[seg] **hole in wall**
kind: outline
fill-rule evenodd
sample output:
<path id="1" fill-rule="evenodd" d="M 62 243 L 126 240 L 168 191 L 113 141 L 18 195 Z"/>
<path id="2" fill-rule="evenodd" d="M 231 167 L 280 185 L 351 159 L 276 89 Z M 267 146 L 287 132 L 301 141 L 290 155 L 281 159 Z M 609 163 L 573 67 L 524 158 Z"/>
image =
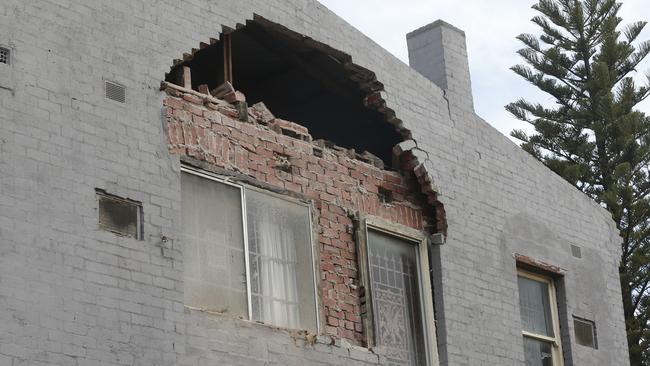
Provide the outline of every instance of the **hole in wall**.
<path id="1" fill-rule="evenodd" d="M 249 106 L 262 101 L 276 117 L 298 123 L 307 128 L 314 138 L 333 141 L 336 145 L 353 149 L 360 153 L 367 151 L 381 159 L 387 168 L 392 166 L 392 147 L 403 140 L 410 134 L 390 123 L 395 119 L 394 113 L 387 111 L 379 93 L 384 88 L 372 72 L 352 64 L 350 56 L 262 18 L 258 17 L 235 30 L 224 30 L 219 40 L 213 39 L 179 60 L 166 77 L 166 81 L 192 88 L 214 90 L 227 81 L 231 83 L 235 90 L 243 92 Z"/>
<path id="2" fill-rule="evenodd" d="M 224 100 L 239 110 L 230 117 L 246 122 L 240 110 L 258 115 L 257 123 L 270 127 L 278 133 L 313 142 L 313 155 L 322 158 L 326 149 L 347 150 L 349 156 L 385 170 L 394 170 L 414 179 L 422 195 L 422 199 L 429 203 L 434 224 L 426 229 L 446 235 L 447 227 L 444 206 L 438 199 L 436 189 L 426 172 L 425 163 L 410 151 L 417 147 L 409 131 L 388 107 L 383 95 L 384 87 L 373 72 L 353 63 L 351 56 L 254 14 L 254 19 L 238 25 L 236 30 L 225 27 L 218 39 L 212 38 L 175 60 L 161 87 L 172 86 L 183 94 L 188 89 Z M 391 196 L 386 195 L 383 200 L 402 200 L 399 192 L 391 192 Z M 276 157 L 275 169 L 282 170 L 285 165 Z M 410 140 L 412 145 L 408 144 L 395 151 L 398 144 Z M 306 130 L 299 133 L 295 123 Z M 293 127 L 286 129 L 284 125 Z"/>
<path id="3" fill-rule="evenodd" d="M 391 190 L 387 188 L 383 187 L 379 187 L 378 190 L 379 197 L 381 202 L 384 203 L 391 203 L 393 200 L 393 194 Z"/>

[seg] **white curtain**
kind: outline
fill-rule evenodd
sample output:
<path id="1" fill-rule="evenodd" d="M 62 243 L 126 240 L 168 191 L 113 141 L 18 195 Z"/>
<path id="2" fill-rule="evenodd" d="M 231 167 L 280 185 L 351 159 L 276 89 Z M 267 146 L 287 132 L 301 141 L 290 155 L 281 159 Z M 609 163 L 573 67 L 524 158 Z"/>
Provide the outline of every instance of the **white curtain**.
<path id="1" fill-rule="evenodd" d="M 298 254 L 297 245 L 305 245 L 303 237 L 305 229 L 305 208 L 284 200 L 252 190 L 248 190 L 246 195 L 251 271 L 251 294 L 253 319 L 278 326 L 296 329 L 301 328 L 301 315 L 299 287 L 301 283 L 298 259 L 303 257 Z"/>
<path id="2" fill-rule="evenodd" d="M 267 206 L 268 209 L 258 211 L 257 236 L 259 255 L 259 268 L 260 300 L 259 304 L 262 321 L 276 325 L 291 328 L 298 328 L 300 324 L 300 316 L 298 300 L 295 245 L 293 232 L 286 226 L 286 217 L 275 209 Z"/>

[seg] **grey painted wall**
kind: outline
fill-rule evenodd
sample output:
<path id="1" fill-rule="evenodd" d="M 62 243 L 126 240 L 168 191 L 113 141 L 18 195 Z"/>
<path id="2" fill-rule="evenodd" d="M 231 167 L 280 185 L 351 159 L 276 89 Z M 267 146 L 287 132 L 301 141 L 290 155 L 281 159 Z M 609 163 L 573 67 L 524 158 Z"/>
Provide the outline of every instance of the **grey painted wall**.
<path id="1" fill-rule="evenodd" d="M 413 133 L 445 205 L 449 226 L 447 242 L 439 251 L 437 307 L 441 327 L 440 354 L 444 365 L 519 365 L 523 362 L 515 263 L 511 254 L 516 252 L 565 268 L 566 313 L 596 319 L 599 350 L 572 345 L 571 324 L 565 342 L 575 365 L 626 365 L 627 354 L 617 269 L 619 240 L 609 214 L 540 164 L 475 115 L 466 90 L 447 93 L 379 47 L 314 0 L 235 1 L 141 1 L 6 0 L 0 3 L 0 42 L 13 48 L 12 64 L 0 66 L 0 365 L 232 365 L 373 364 L 381 361 L 374 353 L 342 343 L 330 347 L 324 338 L 312 346 L 286 332 L 267 327 L 190 311 L 183 307 L 182 245 L 179 241 L 179 160 L 168 153 L 164 136 L 160 82 L 173 59 L 219 33 L 223 24 L 231 27 L 258 14 L 351 54 L 355 62 L 375 71 L 386 87 L 386 100 Z M 144 202 L 144 241 L 122 238 L 97 229 L 95 188 Z M 127 87 L 126 105 L 104 99 L 103 79 L 119 82 Z M 570 243 L 582 247 L 583 259 L 571 257 Z"/>

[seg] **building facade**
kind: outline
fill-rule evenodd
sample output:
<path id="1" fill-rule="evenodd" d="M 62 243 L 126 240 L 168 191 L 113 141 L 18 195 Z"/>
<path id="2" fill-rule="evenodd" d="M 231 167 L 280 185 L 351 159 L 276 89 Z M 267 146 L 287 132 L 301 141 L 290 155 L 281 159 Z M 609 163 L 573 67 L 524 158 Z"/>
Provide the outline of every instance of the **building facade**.
<path id="1" fill-rule="evenodd" d="M 620 237 L 608 213 L 496 131 L 474 112 L 464 33 L 441 20 L 407 34 L 410 66 L 405 65 L 314 0 L 148 1 L 7 0 L 0 7 L 0 365 L 629 365 L 618 273 Z"/>

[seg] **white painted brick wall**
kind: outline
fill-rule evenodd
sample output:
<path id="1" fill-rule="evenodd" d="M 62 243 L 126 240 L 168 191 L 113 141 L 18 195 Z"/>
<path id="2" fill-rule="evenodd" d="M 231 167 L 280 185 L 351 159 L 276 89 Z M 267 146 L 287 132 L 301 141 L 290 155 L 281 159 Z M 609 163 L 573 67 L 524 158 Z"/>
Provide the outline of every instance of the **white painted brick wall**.
<path id="1" fill-rule="evenodd" d="M 567 312 L 594 316 L 598 327 L 599 351 L 568 345 L 575 365 L 622 365 L 627 356 L 617 271 L 618 237 L 606 212 L 538 163 L 474 114 L 471 106 L 450 94 L 448 104 L 441 89 L 393 57 L 313 0 L 168 1 L 6 0 L 0 3 L 0 43 L 15 46 L 11 70 L 4 70 L 8 84 L 0 85 L 0 365 L 304 365 L 365 365 L 380 362 L 371 354 L 355 348 L 306 345 L 268 327 L 207 316 L 184 309 L 182 302 L 182 247 L 178 240 L 180 197 L 178 160 L 168 155 L 163 131 L 162 96 L 157 87 L 174 58 L 218 34 L 222 25 L 232 26 L 258 14 L 353 55 L 354 61 L 375 71 L 386 87 L 387 101 L 428 154 L 428 168 L 435 179 L 449 219 L 449 238 L 440 251 L 439 321 L 445 325 L 441 357 L 446 365 L 520 365 L 523 359 L 513 251 L 566 268 Z M 95 187 L 143 202 L 145 239 L 141 242 L 97 230 Z M 104 100 L 103 79 L 118 81 L 127 87 L 127 105 Z M 571 258 L 569 243 L 582 246 L 583 260 Z M 172 239 L 161 250 L 162 234 Z"/>

